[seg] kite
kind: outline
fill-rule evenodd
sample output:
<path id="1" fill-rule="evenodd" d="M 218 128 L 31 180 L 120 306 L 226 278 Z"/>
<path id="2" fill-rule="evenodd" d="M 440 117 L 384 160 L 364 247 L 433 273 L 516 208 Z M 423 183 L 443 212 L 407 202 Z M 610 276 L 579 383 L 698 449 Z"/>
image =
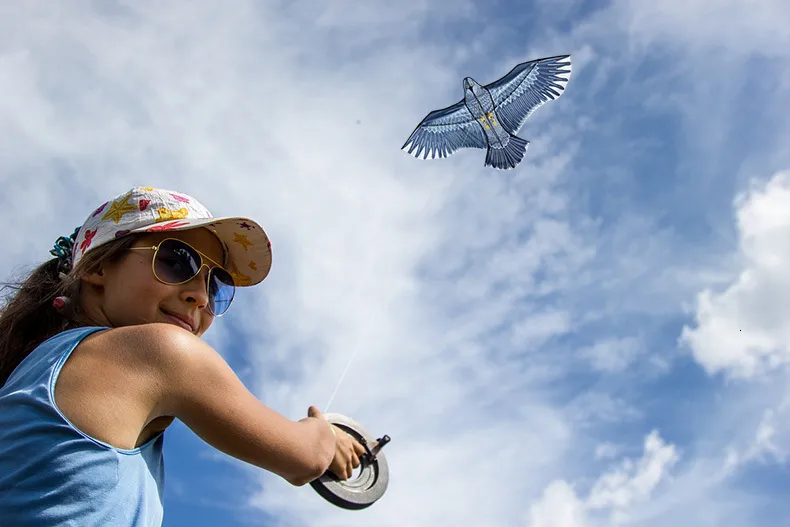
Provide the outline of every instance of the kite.
<path id="1" fill-rule="evenodd" d="M 483 87 L 469 76 L 463 79 L 464 99 L 450 106 L 430 112 L 415 129 L 401 149 L 418 158 L 445 158 L 461 148 L 474 148 L 487 149 L 484 166 L 491 166 L 498 169 L 513 169 L 520 163 L 530 142 L 515 135 L 536 109 L 548 101 L 560 97 L 570 77 L 571 69 L 570 54 L 539 59 L 519 64 L 503 77 Z"/>

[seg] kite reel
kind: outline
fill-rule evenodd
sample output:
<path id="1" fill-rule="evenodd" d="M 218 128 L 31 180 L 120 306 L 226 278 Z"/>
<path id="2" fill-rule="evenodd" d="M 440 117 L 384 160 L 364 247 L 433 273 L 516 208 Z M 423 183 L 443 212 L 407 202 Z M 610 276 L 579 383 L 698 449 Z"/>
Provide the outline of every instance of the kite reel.
<path id="1" fill-rule="evenodd" d="M 309 483 L 316 492 L 329 502 L 339 507 L 350 510 L 359 510 L 369 507 L 381 497 L 387 488 L 389 480 L 389 473 L 387 461 L 381 449 L 390 441 L 390 437 L 385 435 L 377 440 L 357 423 L 348 417 L 335 413 L 328 413 L 323 416 L 331 423 L 349 434 L 365 448 L 366 453 L 360 456 L 359 474 L 356 478 L 341 480 L 329 471 L 317 479 Z"/>

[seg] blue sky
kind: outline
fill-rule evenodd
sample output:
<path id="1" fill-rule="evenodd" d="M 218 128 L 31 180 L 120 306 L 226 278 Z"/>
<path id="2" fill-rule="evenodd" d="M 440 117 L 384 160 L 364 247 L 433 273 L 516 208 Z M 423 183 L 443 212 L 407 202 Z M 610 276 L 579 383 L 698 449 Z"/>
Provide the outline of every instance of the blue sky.
<path id="1" fill-rule="evenodd" d="M 752 4 L 728 0 L 478 2 L 350 2 L 235 2 L 220 8 L 212 3 L 88 2 L 30 3 L 0 7 L 0 156 L 3 166 L 0 218 L 17 227 L 4 231 L 3 276 L 45 258 L 52 243 L 107 198 L 139 184 L 192 193 L 217 215 L 248 214 L 264 224 L 274 243 L 273 273 L 259 288 L 241 293 L 231 315 L 217 322 L 206 339 L 222 353 L 257 397 L 290 418 L 301 419 L 311 403 L 324 408 L 351 355 L 356 357 L 329 410 L 351 415 L 374 433 L 389 434 L 390 489 L 367 511 L 345 512 L 326 503 L 308 487 L 298 488 L 210 449 L 180 423 L 166 437 L 165 525 L 279 526 L 431 526 L 440 524 L 542 527 L 780 525 L 789 514 L 788 483 L 790 316 L 790 130 L 790 7 L 780 0 Z M 482 151 L 462 151 L 445 160 L 416 160 L 398 149 L 425 114 L 461 99 L 463 76 L 488 84 L 522 61 L 570 52 L 574 71 L 563 97 L 539 109 L 518 134 L 532 144 L 515 172 L 486 170 Z"/>

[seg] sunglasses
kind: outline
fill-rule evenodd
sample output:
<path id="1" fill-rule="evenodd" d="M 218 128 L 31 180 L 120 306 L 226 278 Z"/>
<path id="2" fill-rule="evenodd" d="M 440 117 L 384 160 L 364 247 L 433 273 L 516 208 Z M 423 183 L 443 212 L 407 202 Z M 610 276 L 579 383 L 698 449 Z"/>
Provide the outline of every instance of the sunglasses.
<path id="1" fill-rule="evenodd" d="M 152 263 L 153 274 L 161 282 L 168 285 L 180 285 L 188 282 L 198 275 L 204 266 L 209 268 L 207 287 L 209 302 L 208 308 L 213 316 L 218 317 L 226 313 L 235 296 L 235 284 L 230 273 L 216 262 L 187 243 L 177 239 L 168 238 L 162 241 L 157 245 L 149 247 L 132 247 L 128 250 L 154 250 L 154 257 Z M 204 259 L 210 263 L 204 263 Z"/>

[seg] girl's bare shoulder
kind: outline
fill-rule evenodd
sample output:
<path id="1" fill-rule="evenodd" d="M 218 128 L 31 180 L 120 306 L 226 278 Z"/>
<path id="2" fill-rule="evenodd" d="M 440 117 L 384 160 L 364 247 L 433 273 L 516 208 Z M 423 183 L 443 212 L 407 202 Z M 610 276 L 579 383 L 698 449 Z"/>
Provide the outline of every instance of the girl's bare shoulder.
<path id="1" fill-rule="evenodd" d="M 122 364 L 127 364 L 143 370 L 146 366 L 157 369 L 174 366 L 183 360 L 195 360 L 201 357 L 216 355 L 216 351 L 194 334 L 171 324 L 159 323 L 150 323 L 109 329 L 97 332 L 86 337 L 80 345 L 84 353 L 95 352 Z"/>
<path id="2" fill-rule="evenodd" d="M 91 334 L 80 342 L 61 368 L 55 387 L 55 402 L 72 424 L 86 434 L 119 448 L 131 449 L 145 442 L 164 415 L 159 410 L 166 392 L 164 380 L 168 374 L 168 364 L 172 366 L 191 340 L 200 340 L 178 327 L 169 328 L 162 324 L 149 325 L 102 330 Z"/>

